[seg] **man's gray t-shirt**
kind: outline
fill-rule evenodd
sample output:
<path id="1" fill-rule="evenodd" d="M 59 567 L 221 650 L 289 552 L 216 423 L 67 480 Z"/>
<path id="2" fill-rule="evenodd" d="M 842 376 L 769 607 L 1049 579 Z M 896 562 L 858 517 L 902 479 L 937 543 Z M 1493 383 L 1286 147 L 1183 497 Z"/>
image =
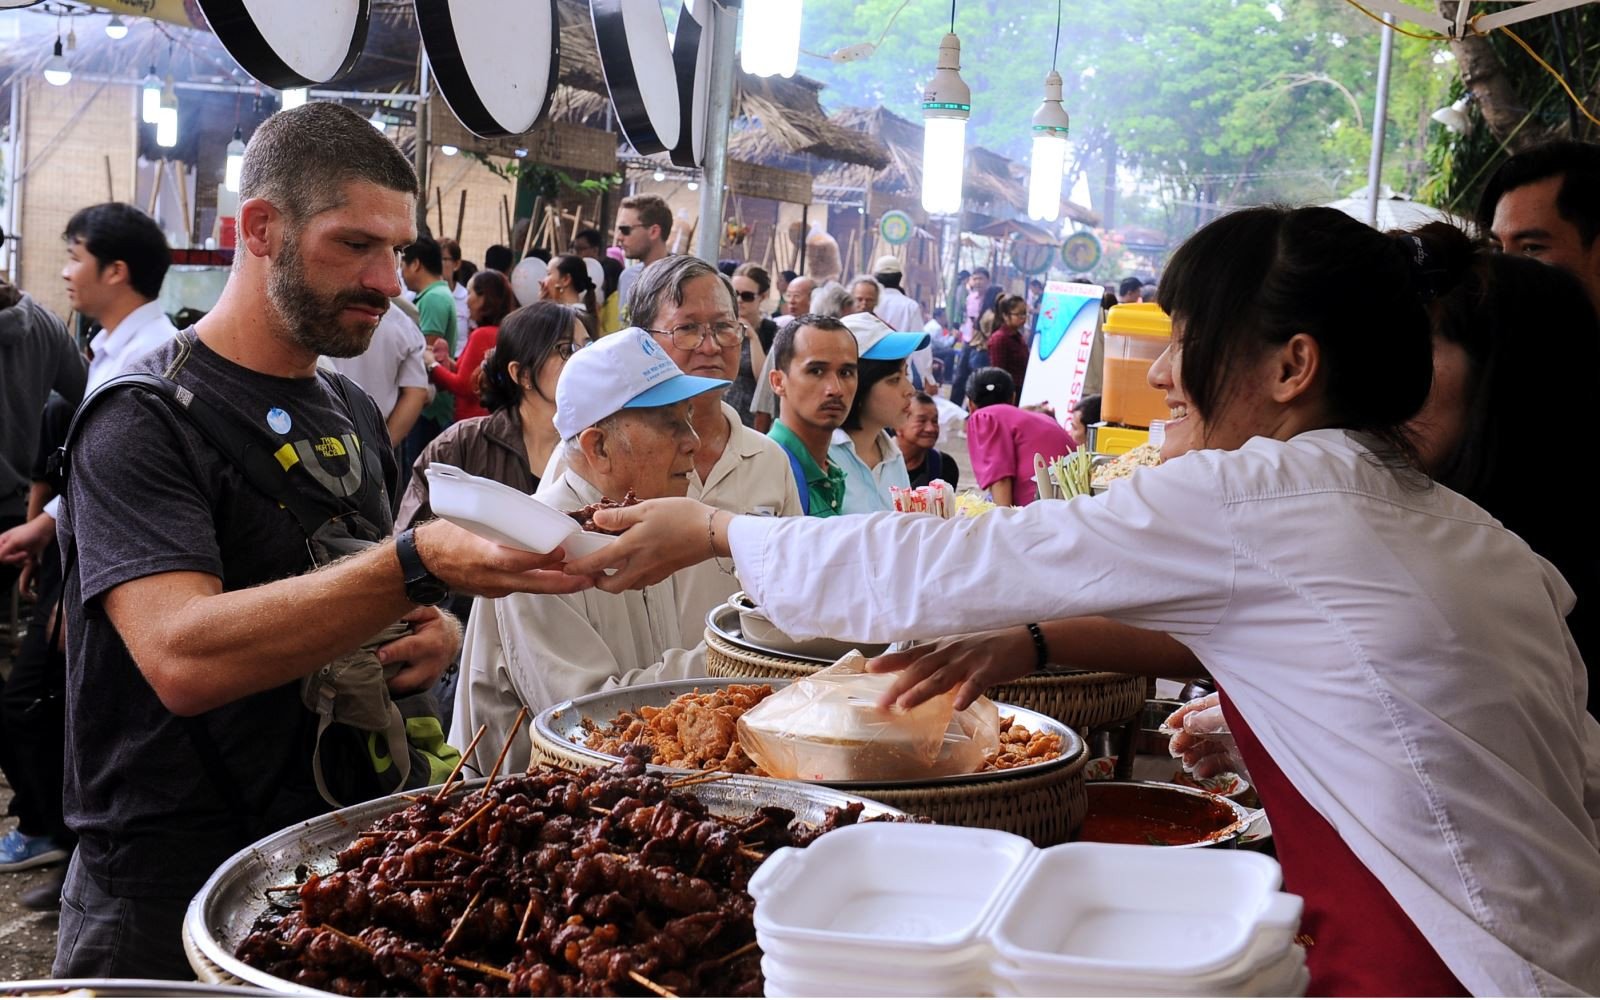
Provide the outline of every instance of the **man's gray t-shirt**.
<path id="1" fill-rule="evenodd" d="M 127 388 L 101 401 L 78 433 L 60 527 L 63 550 L 72 539 L 78 548 L 64 597 L 69 644 L 65 798 L 67 824 L 80 836 L 79 861 L 107 892 L 124 896 L 180 897 L 192 894 L 222 861 L 255 838 L 328 809 L 313 787 L 309 760 L 316 718 L 301 706 L 296 683 L 255 694 L 188 720 L 167 712 L 104 614 L 101 597 L 121 584 L 156 574 L 186 571 L 217 576 L 229 592 L 304 573 L 311 566 L 304 530 L 280 504 L 252 488 L 185 417 L 143 388 Z M 188 330 L 133 368 L 167 375 L 255 430 L 262 445 L 349 502 L 382 533 L 391 530 L 395 464 L 387 439 L 364 441 L 338 393 L 320 378 L 279 378 L 250 371 L 212 352 Z M 359 458 L 362 447 L 379 449 L 385 481 L 373 484 Z M 202 746 L 215 746 L 228 790 L 201 762 Z M 351 384 L 349 404 L 369 408 L 368 420 L 383 426 L 372 400 Z"/>

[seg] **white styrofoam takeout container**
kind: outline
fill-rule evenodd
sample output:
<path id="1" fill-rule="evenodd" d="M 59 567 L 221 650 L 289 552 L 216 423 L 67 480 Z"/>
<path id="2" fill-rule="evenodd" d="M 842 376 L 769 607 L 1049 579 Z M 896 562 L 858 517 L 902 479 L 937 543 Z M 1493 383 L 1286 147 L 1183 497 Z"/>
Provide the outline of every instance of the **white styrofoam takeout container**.
<path id="1" fill-rule="evenodd" d="M 436 514 L 482 537 L 509 547 L 543 554 L 561 546 L 568 557 L 576 559 L 597 551 L 615 540 L 613 536 L 580 530 L 577 523 L 569 514 L 559 511 L 533 496 L 491 479 L 470 474 L 448 464 L 432 462 L 426 470 L 429 487 L 429 504 Z"/>
<path id="2" fill-rule="evenodd" d="M 976 966 L 958 974 L 936 973 L 910 966 L 880 963 L 879 967 L 864 971 L 854 967 L 824 966 L 811 963 L 791 964 L 764 952 L 762 962 L 766 996 L 785 996 L 958 997 L 979 996 L 992 992 L 991 977 L 986 969 Z"/>
<path id="3" fill-rule="evenodd" d="M 773 852 L 752 877 L 748 889 L 757 902 L 755 921 L 757 934 L 818 956 L 841 955 L 906 955 L 925 968 L 931 964 L 948 968 L 986 955 L 979 933 L 1035 848 L 1025 838 L 998 831 L 934 825 L 873 823 L 846 827 L 823 836 L 802 852 L 787 848 Z"/>
<path id="4" fill-rule="evenodd" d="M 1051 975 L 997 961 L 991 968 L 987 983 L 998 996 L 1213 996 L 1244 997 L 1300 995 L 1304 993 L 1309 974 L 1305 967 L 1305 951 L 1300 945 L 1292 945 L 1264 964 L 1244 965 L 1210 977 L 1192 979 L 1144 976 L 1138 973 L 1125 973 L 1116 978 L 1103 980 Z"/>

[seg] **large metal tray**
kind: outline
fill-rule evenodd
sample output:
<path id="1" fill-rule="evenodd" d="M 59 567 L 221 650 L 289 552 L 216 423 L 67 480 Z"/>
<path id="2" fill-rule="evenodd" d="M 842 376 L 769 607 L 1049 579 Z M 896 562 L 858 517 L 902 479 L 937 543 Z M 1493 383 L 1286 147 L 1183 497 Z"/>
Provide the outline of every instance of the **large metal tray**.
<path id="1" fill-rule="evenodd" d="M 707 625 L 710 630 L 728 643 L 751 652 L 779 659 L 828 666 L 836 661 L 778 649 L 752 641 L 744 637 L 738 607 L 725 603 L 712 610 L 707 616 Z"/>
<path id="2" fill-rule="evenodd" d="M 265 837 L 226 860 L 192 899 L 185 918 L 185 929 L 203 956 L 227 973 L 249 984 L 285 994 L 320 997 L 328 994 L 266 974 L 233 956 L 260 916 L 269 909 L 264 891 L 269 887 L 296 883 L 295 868 L 302 864 L 319 873 L 334 870 L 336 853 L 350 844 L 353 834 L 369 828 L 376 819 L 412 804 L 402 795 L 394 795 L 319 816 Z M 821 824 L 827 807 L 862 801 L 865 815 L 903 815 L 902 811 L 864 798 L 821 787 L 770 779 L 739 776 L 695 786 L 693 792 L 715 814 L 730 818 L 749 816 L 758 806 L 773 805 L 792 810 L 801 821 Z M 460 784 L 450 797 L 457 798 L 483 786 L 484 778 Z"/>
<path id="3" fill-rule="evenodd" d="M 621 759 L 590 749 L 583 741 L 586 722 L 605 727 L 621 712 L 635 713 L 644 706 L 663 706 L 680 695 L 738 684 L 768 684 L 777 689 L 793 682 L 786 678 L 699 678 L 638 685 L 586 695 L 551 706 L 534 718 L 534 730 L 541 738 L 597 761 L 613 762 Z M 1018 706 L 997 703 L 1001 716 L 1009 716 L 1033 732 L 1053 732 L 1062 738 L 1062 754 L 1055 759 L 1011 769 L 925 779 L 889 781 L 842 781 L 822 783 L 824 787 L 842 790 L 940 787 L 955 784 L 978 784 L 1032 776 L 1079 761 L 1087 751 L 1084 743 L 1075 731 L 1052 718 Z M 686 773 L 683 769 L 652 766 L 652 770 Z"/>

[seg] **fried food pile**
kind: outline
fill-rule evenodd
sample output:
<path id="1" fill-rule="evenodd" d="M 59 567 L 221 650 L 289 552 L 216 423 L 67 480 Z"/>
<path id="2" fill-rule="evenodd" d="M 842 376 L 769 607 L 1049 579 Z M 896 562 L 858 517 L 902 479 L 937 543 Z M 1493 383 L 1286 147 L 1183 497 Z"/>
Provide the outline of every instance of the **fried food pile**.
<path id="1" fill-rule="evenodd" d="M 625 746 L 642 743 L 653 751 L 652 764 L 695 770 L 713 770 L 762 776 L 767 774 L 747 756 L 737 737 L 737 719 L 774 692 L 770 685 L 736 684 L 680 695 L 664 706 L 643 706 L 636 712 L 622 712 L 603 727 L 584 721 L 589 730 L 585 746 L 601 753 L 620 757 Z M 1003 770 L 1054 759 L 1062 753 L 1062 742 L 1059 734 L 1031 731 L 1008 715 L 1000 718 L 1000 745 L 997 753 L 986 758 L 982 771 Z"/>
<path id="2" fill-rule="evenodd" d="M 610 531 L 597 526 L 593 519 L 595 512 L 603 509 L 629 507 L 639 504 L 640 500 L 633 491 L 629 489 L 621 502 L 615 501 L 605 496 L 598 502 L 567 513 L 579 524 L 581 530 L 610 535 L 620 535 L 621 532 Z"/>
<path id="3" fill-rule="evenodd" d="M 305 877 L 293 910 L 264 915 L 236 952 L 241 961 L 301 985 L 351 996 L 573 996 L 644 995 L 656 986 L 684 996 L 761 996 L 763 985 L 747 881 L 766 855 L 780 846 L 804 846 L 826 831 L 858 821 L 862 804 L 829 809 L 820 828 L 796 822 L 790 810 L 766 805 L 740 821 L 714 816 L 694 793 L 644 772 L 647 748 L 629 745 L 622 764 L 574 773 L 550 768 L 511 776 L 451 800 L 424 797 L 357 832 L 330 873 Z"/>

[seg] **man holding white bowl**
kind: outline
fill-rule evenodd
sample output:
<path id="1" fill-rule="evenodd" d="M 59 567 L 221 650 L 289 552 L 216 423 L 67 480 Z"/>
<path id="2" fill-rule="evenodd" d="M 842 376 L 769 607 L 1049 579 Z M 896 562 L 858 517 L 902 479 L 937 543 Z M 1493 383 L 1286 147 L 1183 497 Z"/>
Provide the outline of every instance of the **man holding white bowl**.
<path id="1" fill-rule="evenodd" d="M 702 675 L 704 655 L 697 636 L 682 635 L 673 576 L 658 584 L 614 595 L 595 590 L 571 595 L 522 595 L 476 602 L 467 626 L 451 743 L 465 748 L 480 725 L 488 727 L 466 766 L 484 774 L 504 744 L 512 744 L 507 767 L 525 768 L 531 752 L 526 726 L 511 730 L 523 705 L 533 714 L 563 700 L 609 688 Z M 561 511 L 575 511 L 608 497 L 619 501 L 631 490 L 640 500 L 688 495 L 699 440 L 692 426 L 693 397 L 725 387 L 728 381 L 684 374 L 649 333 L 634 327 L 602 339 L 576 353 L 564 366 L 557 384 L 555 426 L 563 439 L 567 469 L 541 485 L 536 498 Z"/>

